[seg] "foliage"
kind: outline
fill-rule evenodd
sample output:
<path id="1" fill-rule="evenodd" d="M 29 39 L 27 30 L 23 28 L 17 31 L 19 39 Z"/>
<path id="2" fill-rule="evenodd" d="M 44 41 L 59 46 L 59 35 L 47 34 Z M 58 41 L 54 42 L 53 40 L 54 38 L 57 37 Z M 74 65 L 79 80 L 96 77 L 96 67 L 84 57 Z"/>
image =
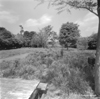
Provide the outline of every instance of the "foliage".
<path id="1" fill-rule="evenodd" d="M 68 22 L 66 23 L 61 26 L 59 37 L 59 41 L 61 45 L 68 48 L 70 45 L 72 47 L 76 47 L 77 38 L 80 36 L 79 32 L 78 25 L 73 23 Z"/>
<path id="2" fill-rule="evenodd" d="M 94 71 L 95 69 L 95 92 L 98 97 L 100 97 L 100 75 L 99 77 L 100 73 L 100 61 L 99 63 L 100 55 L 100 0 L 80 0 L 82 1 L 78 0 L 50 0 L 49 3 L 49 5 L 57 5 L 58 6 L 58 10 L 59 8 L 61 13 L 64 9 L 65 11 L 67 6 L 68 7 L 69 7 L 77 9 L 85 9 L 91 12 L 97 16 L 99 20 L 98 29 L 97 45 L 96 52 L 96 56 L 95 67 Z M 41 1 L 43 3 L 46 1 L 44 0 L 38 0 Z M 67 8 L 67 9 L 69 12 L 70 10 Z M 96 13 L 95 11 L 96 9 Z"/>
<path id="3" fill-rule="evenodd" d="M 18 42 L 14 35 L 9 31 L 2 27 L 0 29 L 0 41 L 1 41 L 0 45 L 0 49 L 9 49 L 14 48 L 19 46 Z"/>
<path id="4" fill-rule="evenodd" d="M 43 28 L 39 31 L 39 35 L 41 39 L 42 45 L 43 47 L 47 47 L 47 45 L 48 37 L 49 37 L 52 30 L 52 26 L 50 25 L 47 26 Z"/>
<path id="5" fill-rule="evenodd" d="M 15 37 L 17 40 L 21 48 L 22 47 L 24 46 L 24 39 L 22 34 L 19 34 L 15 35 Z"/>
<path id="6" fill-rule="evenodd" d="M 26 38 L 31 40 L 34 34 L 36 34 L 36 32 L 32 31 L 31 32 L 27 31 L 25 31 L 23 35 L 24 37 L 25 38 Z"/>
<path id="7" fill-rule="evenodd" d="M 47 26 L 41 29 L 39 33 L 37 33 L 34 31 L 29 31 L 31 32 L 27 31 L 23 31 L 23 33 L 20 33 L 16 35 L 13 34 L 9 31 L 2 27 L 0 29 L 0 43 L 1 41 L 0 46 L 0 50 L 8 49 L 12 49 L 24 47 L 47 47 L 48 43 L 48 38 L 50 38 L 52 34 L 52 41 L 51 39 L 53 47 L 55 43 L 55 39 L 57 39 L 57 35 L 56 32 L 50 30 L 52 30 L 52 26 L 50 25 Z"/>
<path id="8" fill-rule="evenodd" d="M 26 31 L 22 34 L 13 35 L 11 32 L 2 27 L 0 29 L 0 40 L 1 44 L 0 42 L 0 48 L 1 50 L 6 49 L 11 49 L 25 47 L 42 47 L 43 46 L 42 43 L 43 45 L 42 40 L 40 36 L 41 35 L 39 35 L 34 31 L 28 32 L 30 31 Z"/>
<path id="9" fill-rule="evenodd" d="M 88 46 L 89 46 L 88 49 L 96 49 L 97 43 L 97 34 L 93 34 L 89 37 Z"/>
<path id="10" fill-rule="evenodd" d="M 88 38 L 86 37 L 80 37 L 79 39 L 78 37 L 77 44 L 77 48 L 83 50 L 89 49 L 88 48 Z"/>
<path id="11" fill-rule="evenodd" d="M 32 32 L 26 31 L 25 31 L 23 35 L 24 39 L 24 46 L 27 47 L 31 47 L 31 41 L 33 37 L 36 33 L 35 31 L 30 31 Z"/>
<path id="12" fill-rule="evenodd" d="M 31 46 L 34 47 L 42 47 L 42 44 L 40 36 L 37 34 L 35 34 L 32 38 L 31 42 Z"/>
<path id="13" fill-rule="evenodd" d="M 47 41 L 47 46 L 50 47 L 48 46 L 55 47 L 56 45 L 58 40 L 58 36 L 56 32 L 55 31 L 51 31 Z"/>
<path id="14" fill-rule="evenodd" d="M 97 9 L 97 0 L 50 0 L 48 6 L 52 6 L 50 5 L 55 6 L 57 6 L 58 13 L 60 13 L 64 11 L 66 11 L 70 12 L 70 9 L 74 8 L 75 9 L 83 9 L 87 10 L 91 12 L 97 16 L 99 15 L 94 11 Z M 41 1 L 40 2 L 37 6 L 47 1 L 44 0 L 38 0 L 38 2 Z"/>
<path id="15" fill-rule="evenodd" d="M 0 27 L 0 38 L 3 39 L 8 39 L 13 37 L 13 36 L 10 31 L 9 31 L 2 27 Z"/>

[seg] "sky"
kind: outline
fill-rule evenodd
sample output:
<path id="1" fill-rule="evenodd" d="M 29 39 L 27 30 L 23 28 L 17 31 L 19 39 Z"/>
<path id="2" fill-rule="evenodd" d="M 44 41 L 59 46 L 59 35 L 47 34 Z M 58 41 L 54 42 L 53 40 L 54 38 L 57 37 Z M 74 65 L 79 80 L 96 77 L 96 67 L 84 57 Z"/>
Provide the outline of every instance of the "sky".
<path id="1" fill-rule="evenodd" d="M 53 30 L 57 32 L 58 35 L 62 24 L 69 22 L 77 23 L 79 26 L 80 34 L 82 37 L 86 37 L 89 36 L 94 33 L 97 33 L 98 27 L 98 17 L 95 15 L 86 10 L 79 10 L 71 9 L 71 12 L 65 11 L 59 14 L 57 12 L 56 7 L 49 7 L 48 9 L 48 4 L 46 3 L 42 4 L 37 7 L 36 7 L 39 2 L 36 1 L 38 0 L 0 0 L 0 27 L 4 27 L 8 30 L 12 32 L 14 34 L 16 34 L 20 32 L 20 28 L 19 25 L 21 25 L 23 26 L 25 31 L 37 31 L 37 32 L 44 27 L 48 25 L 49 25 L 53 26 Z"/>

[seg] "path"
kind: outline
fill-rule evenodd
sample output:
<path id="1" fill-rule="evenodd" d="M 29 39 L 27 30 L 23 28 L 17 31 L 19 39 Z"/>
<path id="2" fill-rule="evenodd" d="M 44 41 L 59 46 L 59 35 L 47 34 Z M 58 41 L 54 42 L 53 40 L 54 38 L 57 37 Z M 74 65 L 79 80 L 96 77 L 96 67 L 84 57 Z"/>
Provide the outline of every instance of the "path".
<path id="1" fill-rule="evenodd" d="M 30 96 L 35 89 L 39 82 L 38 80 L 28 80 L 14 79 L 4 78 L 0 78 L 0 89 L 1 87 L 0 92 L 0 99 L 29 99 Z"/>
<path id="2" fill-rule="evenodd" d="M 4 60 L 11 61 L 9 60 L 14 60 L 19 58 L 20 59 L 24 58 L 30 53 L 24 53 L 26 54 L 22 54 L 13 56 L 6 58 L 0 59 L 0 63 L 1 62 Z"/>

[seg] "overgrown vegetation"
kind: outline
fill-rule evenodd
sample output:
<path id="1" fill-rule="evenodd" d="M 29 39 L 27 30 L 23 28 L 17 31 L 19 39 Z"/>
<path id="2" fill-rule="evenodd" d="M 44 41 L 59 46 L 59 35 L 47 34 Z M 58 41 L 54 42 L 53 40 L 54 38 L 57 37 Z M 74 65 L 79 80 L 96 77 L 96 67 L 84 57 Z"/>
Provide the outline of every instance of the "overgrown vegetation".
<path id="1" fill-rule="evenodd" d="M 97 35 L 93 35 L 89 37 L 84 38 L 79 35 L 78 25 L 76 24 L 67 22 L 66 24 L 63 24 L 61 28 L 59 38 L 56 33 L 57 32 L 52 31 L 52 27 L 50 25 L 45 27 L 38 32 L 40 33 L 36 33 L 35 31 L 28 32 L 30 31 L 24 31 L 24 32 L 20 34 L 14 35 L 10 32 L 4 28 L 0 28 L 0 42 L 1 42 L 0 46 L 1 50 L 8 49 L 24 47 L 32 47 L 36 47 L 36 49 L 27 48 L 24 50 L 25 48 L 21 49 L 5 51 L 1 51 L 0 54 L 0 58 L 2 59 L 7 58 L 11 56 L 14 56 L 27 53 L 26 54 L 28 55 L 27 57 L 13 60 L 5 60 L 0 63 L 0 77 L 4 77 L 30 79 L 39 79 L 45 82 L 52 84 L 58 89 L 59 89 L 64 93 L 79 93 L 84 94 L 88 92 L 86 91 L 94 90 L 94 74 L 93 69 L 94 63 L 90 64 L 88 63 L 88 59 L 89 57 L 94 58 L 94 52 L 96 51 L 89 50 L 89 51 L 86 49 L 95 49 L 96 47 L 96 39 Z M 60 41 L 60 44 L 63 48 L 55 48 L 56 44 L 58 44 L 58 46 Z M 71 49 L 67 50 L 66 47 L 76 47 L 79 49 Z M 52 48 L 47 49 L 48 45 L 51 45 Z M 80 49 L 82 50 L 77 50 Z"/>
<path id="2" fill-rule="evenodd" d="M 89 38 L 88 45 L 88 49 L 96 49 L 97 47 L 97 33 L 92 34 Z"/>
<path id="3" fill-rule="evenodd" d="M 68 49 L 68 47 L 82 49 L 82 50 L 87 49 L 96 49 L 97 38 L 97 34 L 94 34 L 89 37 L 80 37 L 78 26 L 78 25 L 71 22 L 66 22 L 68 23 L 62 24 L 59 35 L 59 37 L 56 32 L 52 30 L 52 26 L 50 25 L 47 26 L 41 29 L 38 33 L 34 31 L 24 31 L 23 29 L 23 33 L 20 33 L 16 35 L 12 34 L 11 32 L 6 29 L 2 27 L 0 27 L 0 50 L 15 49 L 25 47 L 32 47 L 37 48 L 39 47 L 46 48 L 50 46 L 50 47 L 54 47 L 61 46 Z"/>
<path id="4" fill-rule="evenodd" d="M 93 74 L 93 69 L 91 66 L 93 65 L 89 65 L 87 59 L 88 61 L 88 57 L 92 57 L 94 56 L 94 52 L 84 51 L 64 51 L 64 55 L 62 58 L 61 54 L 60 49 L 44 49 L 46 50 L 36 51 L 35 51 L 27 56 L 26 58 L 22 59 L 18 59 L 11 61 L 4 61 L 1 63 L 0 64 L 0 73 L 2 77 L 9 77 L 14 78 L 19 77 L 17 78 L 32 79 L 36 79 L 34 78 L 40 79 L 45 82 L 51 83 L 53 84 L 59 89 L 63 92 L 69 93 L 72 92 L 84 94 L 85 93 L 94 86 L 93 79 L 94 81 Z"/>

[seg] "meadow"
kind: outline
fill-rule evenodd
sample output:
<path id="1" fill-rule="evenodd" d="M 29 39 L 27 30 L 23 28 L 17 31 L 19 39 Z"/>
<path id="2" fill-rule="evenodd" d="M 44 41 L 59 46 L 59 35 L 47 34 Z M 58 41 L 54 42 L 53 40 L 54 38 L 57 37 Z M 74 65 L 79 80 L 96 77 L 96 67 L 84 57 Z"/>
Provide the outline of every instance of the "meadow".
<path id="1" fill-rule="evenodd" d="M 20 49 L 16 49 L 10 50 L 0 51 L 0 60 L 1 58 L 0 65 L 0 77 L 3 78 L 20 78 L 30 80 L 38 79 L 44 82 L 51 84 L 53 84 L 56 88 L 61 90 L 61 93 L 74 93 L 83 94 L 87 94 L 87 92 L 92 92 L 93 94 L 94 86 L 93 66 L 95 65 L 88 63 L 88 59 L 89 57 L 94 58 L 95 56 L 95 50 L 82 50 L 72 49 L 70 48 L 69 50 L 65 49 L 63 49 L 63 57 L 61 54 L 61 48 L 22 48 Z"/>
<path id="2" fill-rule="evenodd" d="M 37 51 L 35 50 L 40 51 L 44 49 L 40 48 L 18 48 L 20 49 L 16 49 L 6 50 L 1 50 L 0 53 L 0 59 L 8 58 L 12 56 L 20 55 L 32 52 Z"/>

